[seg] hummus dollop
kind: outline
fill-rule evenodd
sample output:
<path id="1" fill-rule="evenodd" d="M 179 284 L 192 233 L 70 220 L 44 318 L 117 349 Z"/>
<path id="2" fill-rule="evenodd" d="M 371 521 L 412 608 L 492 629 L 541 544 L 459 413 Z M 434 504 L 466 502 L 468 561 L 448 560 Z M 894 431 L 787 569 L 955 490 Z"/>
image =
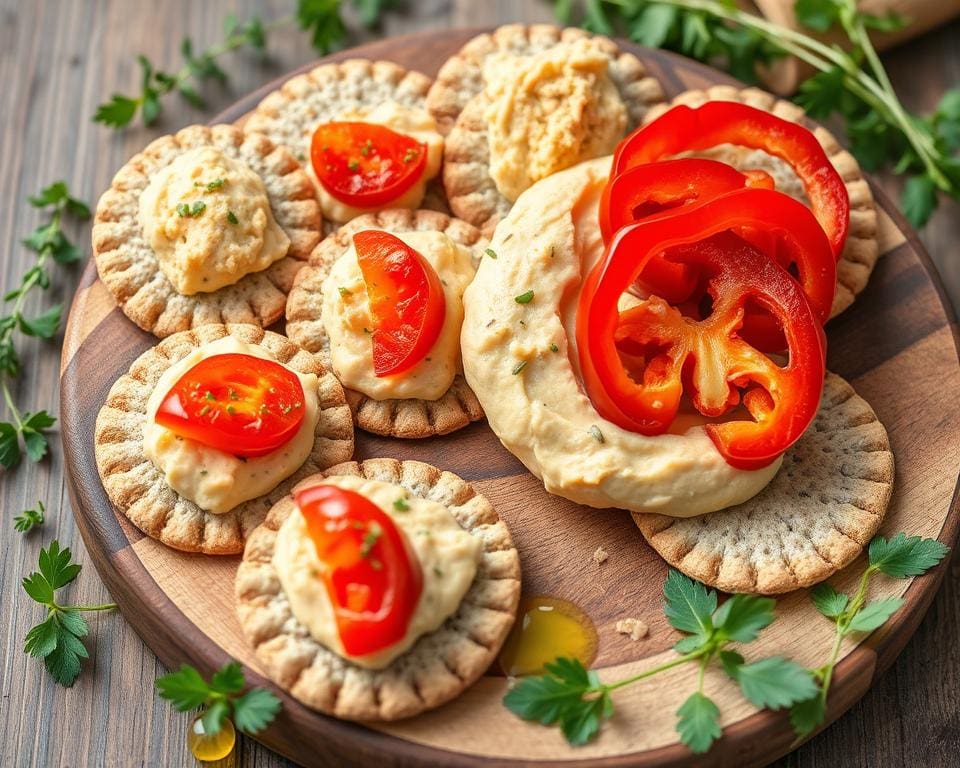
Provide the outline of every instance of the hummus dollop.
<path id="1" fill-rule="evenodd" d="M 155 422 L 154 418 L 161 403 L 175 383 L 188 371 L 202 360 L 220 354 L 238 353 L 276 361 L 265 348 L 228 336 L 202 346 L 172 366 L 162 375 L 148 401 L 143 445 L 145 454 L 164 476 L 169 486 L 202 509 L 215 514 L 223 514 L 244 502 L 268 493 L 298 469 L 309 456 L 314 446 L 316 425 L 319 419 L 318 377 L 313 374 L 303 374 L 285 366 L 299 377 L 305 396 L 304 418 L 300 428 L 291 440 L 276 450 L 263 456 L 243 459 L 180 436 Z"/>
<path id="2" fill-rule="evenodd" d="M 155 253 L 161 269 L 179 294 L 186 295 L 213 291 L 235 283 L 245 275 L 263 270 L 287 254 L 291 241 L 274 218 L 263 180 L 249 166 L 214 147 L 199 147 L 186 152 L 155 174 L 139 199 L 139 218 L 145 240 Z"/>
<path id="3" fill-rule="evenodd" d="M 272 561 L 294 616 L 309 632 L 314 639 L 335 653 L 359 666 L 371 669 L 382 669 L 408 650 L 422 636 L 439 628 L 447 618 L 455 613 L 475 578 L 483 549 L 482 541 L 461 528 L 449 510 L 440 503 L 415 497 L 399 485 L 352 476 L 331 476 L 320 482 L 362 494 L 389 515 L 407 539 L 422 571 L 423 581 L 422 592 L 403 639 L 396 644 L 374 654 L 356 657 L 346 653 L 340 640 L 332 605 L 323 580 L 319 577 L 325 566 L 318 556 L 302 515 L 296 507 L 279 529 Z M 402 497 L 406 511 L 398 511 L 393 503 Z"/>
<path id="4" fill-rule="evenodd" d="M 545 179 L 524 193 L 495 233 L 491 247 L 498 255 L 497 260 L 483 260 L 464 297 L 465 313 L 461 341 L 465 378 L 482 404 L 489 423 L 501 442 L 543 481 L 547 491 L 591 507 L 612 507 L 684 517 L 700 515 L 740 503 L 757 494 L 774 476 L 782 460 L 756 471 L 737 470 L 724 461 L 697 418 L 679 418 L 669 434 L 651 437 L 625 430 L 599 416 L 581 387 L 575 333 L 575 311 L 582 279 L 604 252 L 597 219 L 599 197 L 611 169 L 611 157 L 589 161 Z M 533 289 L 534 297 L 526 304 L 517 303 L 514 298 Z"/>
<path id="5" fill-rule="evenodd" d="M 628 121 L 627 111 L 616 87 L 608 75 L 610 58 L 595 41 L 584 38 L 550 47 L 533 56 L 517 56 L 507 52 L 492 53 L 486 60 L 483 70 L 490 155 L 490 174 L 499 192 L 512 202 L 535 182 L 585 160 L 610 154 L 625 133 Z"/>
<path id="6" fill-rule="evenodd" d="M 460 331 L 463 319 L 463 293 L 475 274 L 470 251 L 441 232 L 423 231 L 393 234 L 422 255 L 436 271 L 443 287 L 446 303 L 444 323 L 438 338 L 425 358 L 408 370 L 394 376 L 376 377 L 373 366 L 371 329 L 372 324 L 365 284 L 353 246 L 335 262 L 323 286 L 321 318 L 329 339 L 332 369 L 343 385 L 376 400 L 413 398 L 432 401 L 442 397 L 461 370 L 460 347 Z"/>
<path id="7" fill-rule="evenodd" d="M 427 183 L 439 173 L 443 156 L 444 140 L 438 129 L 435 119 L 427 111 L 388 101 L 373 107 L 359 108 L 343 112 L 337 117 L 337 121 L 354 121 L 382 125 L 426 145 L 426 164 L 421 177 L 405 192 L 382 208 L 418 209 L 424 197 Z M 308 171 L 317 188 L 323 217 L 339 223 L 345 223 L 362 214 L 378 210 L 380 208 L 365 208 L 349 205 L 332 196 L 317 179 L 311 162 L 307 161 Z M 312 133 L 307 137 L 306 146 L 311 146 Z"/>

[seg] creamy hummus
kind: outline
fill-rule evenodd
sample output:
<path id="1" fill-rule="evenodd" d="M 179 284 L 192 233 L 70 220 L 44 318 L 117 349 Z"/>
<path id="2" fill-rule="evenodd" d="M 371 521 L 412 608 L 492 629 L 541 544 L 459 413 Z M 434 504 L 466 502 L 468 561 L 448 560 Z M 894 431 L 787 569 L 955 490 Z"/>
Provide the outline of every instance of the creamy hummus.
<path id="1" fill-rule="evenodd" d="M 728 465 L 700 425 L 687 419 L 674 424 L 674 433 L 650 437 L 622 429 L 598 414 L 581 388 L 575 334 L 575 309 L 582 277 L 602 255 L 603 247 L 597 221 L 598 198 L 610 172 L 610 157 L 584 163 L 541 181 L 521 196 L 505 220 L 498 226 L 491 247 L 499 255 L 496 260 L 484 259 L 464 298 L 465 312 L 461 341 L 465 377 L 484 408 L 490 425 L 505 446 L 544 482 L 547 491 L 592 507 L 613 507 L 685 517 L 719 510 L 751 498 L 771 480 L 781 463 L 780 459 L 758 471 L 742 471 Z M 528 304 L 518 304 L 514 297 L 533 289 L 534 297 Z"/>
<path id="2" fill-rule="evenodd" d="M 276 361 L 265 349 L 228 336 L 202 346 L 172 366 L 161 377 L 148 401 L 144 434 L 144 453 L 163 474 L 169 486 L 202 509 L 215 514 L 226 513 L 243 502 L 266 494 L 299 468 L 309 456 L 313 448 L 319 415 L 318 380 L 315 374 L 302 374 L 286 366 L 298 376 L 304 391 L 305 399 L 304 417 L 300 428 L 293 438 L 279 449 L 263 456 L 243 459 L 179 436 L 154 421 L 158 407 L 175 383 L 201 360 L 220 354 L 238 353 Z"/>
<path id="3" fill-rule="evenodd" d="M 275 221 L 262 178 L 243 162 L 229 157 L 215 147 L 200 147 L 188 151 L 154 175 L 139 200 L 139 219 L 146 241 L 155 253 L 161 269 L 179 294 L 186 295 L 213 291 L 236 282 L 246 275 L 264 269 L 287 254 L 291 241 Z"/>
<path id="4" fill-rule="evenodd" d="M 329 338 L 332 369 L 343 385 L 377 400 L 414 398 L 437 401 L 449 388 L 460 369 L 460 330 L 463 318 L 463 293 L 475 274 L 470 252 L 442 232 L 427 232 L 394 233 L 398 238 L 417 251 L 431 264 L 440 277 L 446 300 L 445 319 L 439 337 L 426 357 L 409 370 L 393 376 L 377 377 L 373 367 L 370 313 L 365 285 L 353 246 L 335 262 L 324 284 L 321 318 Z"/>
<path id="5" fill-rule="evenodd" d="M 385 102 L 375 107 L 349 110 L 336 117 L 338 121 L 357 121 L 386 126 L 396 132 L 410 137 L 427 146 L 427 155 L 425 167 L 420 179 L 401 195 L 381 208 L 396 208 L 417 209 L 423 200 L 427 183 L 439 173 L 443 155 L 443 138 L 433 117 L 424 110 L 413 108 L 393 102 Z M 332 196 L 317 179 L 312 163 L 308 161 L 305 165 L 318 190 L 318 196 L 324 217 L 339 223 L 344 223 L 364 213 L 379 210 L 378 208 L 361 208 L 349 205 Z M 309 148 L 312 138 L 312 131 L 306 142 Z"/>
<path id="6" fill-rule="evenodd" d="M 323 483 L 358 492 L 373 502 L 392 518 L 409 542 L 422 570 L 423 584 L 421 595 L 402 641 L 377 653 L 358 657 L 348 655 L 342 647 L 331 602 L 324 581 L 318 577 L 326 566 L 319 558 L 302 514 L 295 508 L 278 531 L 273 558 L 273 564 L 294 616 L 305 627 L 316 641 L 359 666 L 372 669 L 381 669 L 408 650 L 418 638 L 439 628 L 447 618 L 455 613 L 474 579 L 483 550 L 482 541 L 461 528 L 449 510 L 441 504 L 415 497 L 398 485 L 351 476 L 336 476 L 323 479 Z M 402 498 L 406 501 L 407 511 L 397 511 L 393 502 Z"/>
<path id="7" fill-rule="evenodd" d="M 551 47 L 533 56 L 516 56 L 506 51 L 487 56 L 483 70 L 490 155 L 490 173 L 499 192 L 512 202 L 536 181 L 583 161 L 609 154 L 624 135 L 628 120 L 626 107 L 608 73 L 609 58 L 592 39 L 584 38 Z"/>

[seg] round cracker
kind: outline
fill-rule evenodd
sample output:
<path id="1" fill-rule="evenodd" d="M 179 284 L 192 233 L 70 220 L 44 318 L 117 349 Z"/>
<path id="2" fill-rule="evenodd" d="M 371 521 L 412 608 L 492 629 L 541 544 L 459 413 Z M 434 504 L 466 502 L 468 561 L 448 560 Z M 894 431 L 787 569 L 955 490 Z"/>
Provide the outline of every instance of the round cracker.
<path id="1" fill-rule="evenodd" d="M 691 518 L 675 518 L 657 514 L 631 513 L 647 542 L 673 567 L 711 587 L 730 592 L 778 594 L 819 583 L 852 562 L 876 533 L 890 501 L 894 477 L 894 464 L 887 433 L 869 404 L 841 377 L 828 372 L 819 411 L 805 434 L 785 455 L 783 465 L 769 485 L 754 498 L 731 509 Z"/>
<path id="2" fill-rule="evenodd" d="M 791 102 L 780 99 L 760 89 L 718 85 L 704 90 L 692 90 L 681 93 L 669 103 L 652 108 L 643 122 L 654 120 L 672 107 L 681 104 L 696 108 L 709 101 L 734 101 L 768 111 L 783 119 L 806 125 L 811 129 L 845 184 L 850 202 L 850 219 L 847 240 L 837 267 L 837 287 L 831 312 L 832 318 L 851 305 L 858 294 L 866 287 L 879 255 L 877 212 L 872 192 L 855 158 L 840 146 L 833 134 L 823 127 L 808 125 L 803 109 Z M 776 179 L 778 188 L 807 203 L 802 186 L 787 164 L 779 159 L 744 147 L 725 145 L 712 151 L 701 153 L 739 168 L 760 168 L 769 172 Z"/>
<path id="3" fill-rule="evenodd" d="M 484 117 L 487 102 L 483 92 L 482 68 L 486 57 L 496 52 L 507 51 L 515 55 L 533 55 L 558 44 L 589 37 L 598 42 L 610 59 L 609 74 L 628 110 L 628 131 L 640 124 L 651 106 L 663 101 L 664 95 L 659 82 L 649 75 L 637 56 L 623 51 L 609 38 L 592 35 L 578 28 L 560 28 L 550 25 L 510 24 L 474 38 L 443 65 L 427 97 L 427 107 L 447 136 L 444 151 L 443 181 L 451 210 L 459 217 L 481 228 L 488 236 L 512 205 L 498 190 L 490 174 L 490 158 L 487 134 L 488 125 Z"/>
<path id="4" fill-rule="evenodd" d="M 333 374 L 326 370 L 317 356 L 307 352 L 280 335 L 249 324 L 234 325 L 210 324 L 172 335 L 135 359 L 128 372 L 114 383 L 97 417 L 95 431 L 95 456 L 100 477 L 112 504 L 145 534 L 174 549 L 207 554 L 236 554 L 242 552 L 246 536 L 264 519 L 271 506 L 303 478 L 325 468 L 349 459 L 353 452 L 353 427 L 343 390 Z M 267 495 L 244 502 L 223 515 L 206 512 L 168 486 L 161 471 L 143 453 L 143 434 L 148 400 L 160 378 L 170 367 L 202 345 L 229 335 L 266 349 L 280 362 L 302 373 L 313 373 L 318 376 L 319 415 L 312 452 L 300 468 Z"/>
<path id="5" fill-rule="evenodd" d="M 477 262 L 487 242 L 478 229 L 463 221 L 435 211 L 421 210 L 389 209 L 355 218 L 322 241 L 311 255 L 309 264 L 298 276 L 287 303 L 287 334 L 292 340 L 320 357 L 326 367 L 330 367 L 329 339 L 321 319 L 322 287 L 333 265 L 350 247 L 354 233 L 366 229 L 379 229 L 396 233 L 419 231 L 443 232 L 456 242 L 470 248 Z M 349 388 L 345 388 L 347 400 L 355 416 L 357 426 L 374 434 L 403 438 L 422 438 L 450 433 L 484 417 L 479 402 L 462 375 L 458 374 L 448 391 L 436 401 L 413 399 L 376 400 Z"/>
<path id="6" fill-rule="evenodd" d="M 320 239 L 321 215 L 312 182 L 288 150 L 262 135 L 245 134 L 234 125 L 194 126 L 185 128 L 174 135 L 158 138 L 127 162 L 98 201 L 92 232 L 93 252 L 99 275 L 126 315 L 141 328 L 161 338 L 208 323 L 250 323 L 266 327 L 282 317 L 287 294 L 300 267 Z M 215 291 L 187 296 L 178 293 L 160 268 L 155 253 L 144 238 L 138 215 L 140 197 L 154 175 L 187 151 L 212 145 L 232 158 L 244 162 L 262 178 L 275 219 L 291 240 L 288 254 L 265 269 L 243 277 L 235 283 Z"/>
<path id="7" fill-rule="evenodd" d="M 293 615 L 272 563 L 277 532 L 296 504 L 290 495 L 277 502 L 262 525 L 251 534 L 236 579 L 237 612 L 245 636 L 270 677 L 308 707 L 348 720 L 394 720 L 414 715 L 452 700 L 479 678 L 494 661 L 515 619 L 520 592 L 520 562 L 508 529 L 488 501 L 460 477 L 421 462 L 371 459 L 338 465 L 299 484 L 306 487 L 326 475 L 353 475 L 400 485 L 414 496 L 445 504 L 463 529 L 482 539 L 485 548 L 475 579 L 456 612 L 437 630 L 420 638 L 411 649 L 380 671 L 356 666 L 315 641 Z"/>

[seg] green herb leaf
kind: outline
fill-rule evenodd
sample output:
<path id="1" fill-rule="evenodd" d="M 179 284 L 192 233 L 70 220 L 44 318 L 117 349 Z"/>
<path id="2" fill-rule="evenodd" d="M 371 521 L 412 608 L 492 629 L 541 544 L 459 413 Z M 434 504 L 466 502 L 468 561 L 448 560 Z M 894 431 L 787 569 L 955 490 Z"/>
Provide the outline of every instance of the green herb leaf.
<path id="1" fill-rule="evenodd" d="M 396 0 L 352 0 L 352 4 L 356 8 L 361 21 L 369 30 L 375 27 L 380 23 L 380 18 L 386 10 L 396 6 Z"/>
<path id="2" fill-rule="evenodd" d="M 5 468 L 9 469 L 18 465 L 21 459 L 21 454 L 19 445 L 18 432 L 14 425 L 6 422 L 0 422 L 0 464 Z"/>
<path id="3" fill-rule="evenodd" d="M 598 442 L 602 444 L 606 441 L 602 432 L 596 424 L 590 426 L 588 431 L 591 436 Z"/>
<path id="4" fill-rule="evenodd" d="M 254 688 L 234 700 L 234 719 L 236 727 L 244 733 L 253 734 L 260 731 L 272 722 L 281 707 L 281 701 L 270 692 L 264 689 Z"/>
<path id="5" fill-rule="evenodd" d="M 810 698 L 816 694 L 818 690 L 816 683 L 810 672 L 795 662 L 779 656 L 775 656 L 739 666 L 736 678 L 740 685 L 743 695 L 755 706 L 775 710 L 792 705 Z"/>
<path id="6" fill-rule="evenodd" d="M 42 501 L 38 501 L 38 506 L 34 509 L 29 509 L 25 510 L 19 515 L 14 518 L 14 524 L 15 530 L 21 533 L 27 533 L 36 527 L 40 526 L 44 523 L 44 519 L 45 508 Z"/>
<path id="7" fill-rule="evenodd" d="M 177 671 L 166 674 L 156 679 L 155 684 L 161 697 L 170 701 L 178 711 L 188 711 L 204 705 L 210 696 L 211 688 L 194 667 L 184 664 Z"/>
<path id="8" fill-rule="evenodd" d="M 216 699 L 206 708 L 201 717 L 202 725 L 205 733 L 209 735 L 214 735 L 218 733 L 222 730 L 224 722 L 229 714 L 230 708 L 230 703 L 225 699 Z"/>
<path id="9" fill-rule="evenodd" d="M 534 290 L 528 290 L 523 293 L 515 297 L 514 299 L 516 303 L 523 305 L 530 303 L 534 297 Z"/>
<path id="10" fill-rule="evenodd" d="M 514 375 L 519 375 L 526 367 L 528 363 L 526 360 L 521 360 L 512 367 L 511 374 Z"/>
<path id="11" fill-rule="evenodd" d="M 708 593 L 704 585 L 687 577 L 674 569 L 670 569 L 664 588 L 665 603 L 664 611 L 669 622 L 676 630 L 707 637 L 713 631 L 712 615 L 717 606 L 717 595 L 713 590 Z"/>
<path id="12" fill-rule="evenodd" d="M 602 4 L 601 0 L 586 0 L 585 6 L 583 27 L 588 30 L 597 34 L 609 36 L 614 34 L 614 30 L 607 16 Z"/>
<path id="13" fill-rule="evenodd" d="M 61 322 L 62 304 L 59 304 L 52 307 L 45 312 L 31 319 L 28 319 L 22 315 L 18 318 L 20 331 L 27 335 L 47 339 L 53 338 L 56 334 Z"/>
<path id="14" fill-rule="evenodd" d="M 92 121 L 101 123 L 114 128 L 120 128 L 129 124 L 133 119 L 140 104 L 136 99 L 132 99 L 123 95 L 114 93 L 109 101 L 98 106 Z"/>
<path id="15" fill-rule="evenodd" d="M 346 29 L 340 14 L 340 0 L 298 0 L 297 4 L 296 15 L 298 26 L 310 34 L 312 47 L 323 56 L 341 45 L 346 35 Z"/>
<path id="16" fill-rule="evenodd" d="M 41 208 L 65 202 L 69 197 L 69 193 L 67 185 L 64 181 L 59 180 L 42 189 L 36 196 L 28 197 L 28 201 L 33 207 Z"/>
<path id="17" fill-rule="evenodd" d="M 403 512 L 409 511 L 410 507 L 408 503 L 403 497 L 397 499 L 393 501 L 393 506 L 395 510 Z"/>
<path id="18" fill-rule="evenodd" d="M 488 257 L 495 260 L 498 258 L 496 253 L 493 249 L 489 248 L 486 248 L 484 252 Z"/>
<path id="19" fill-rule="evenodd" d="M 824 721 L 826 711 L 825 704 L 819 694 L 811 698 L 794 704 L 790 710 L 790 722 L 798 736 L 806 736 L 810 734 Z"/>
<path id="20" fill-rule="evenodd" d="M 886 622 L 904 603 L 903 599 L 891 597 L 868 603 L 856 613 L 848 626 L 848 630 L 852 632 L 870 632 L 876 629 Z"/>
<path id="21" fill-rule="evenodd" d="M 937 205 L 937 196 L 936 187 L 932 179 L 927 175 L 917 175 L 909 178 L 905 184 L 901 199 L 901 205 L 905 215 L 912 225 L 919 228 L 926 224 Z"/>
<path id="22" fill-rule="evenodd" d="M 636 20 L 630 27 L 630 38 L 639 43 L 651 47 L 660 47 L 670 39 L 679 17 L 680 10 L 673 6 L 664 5 L 659 3 L 645 3 Z"/>
<path id="23" fill-rule="evenodd" d="M 733 680 L 738 680 L 739 670 L 745 662 L 744 656 L 734 651 L 724 650 L 719 653 L 720 662 L 725 673 Z"/>
<path id="24" fill-rule="evenodd" d="M 713 615 L 713 626 L 725 637 L 740 643 L 749 643 L 756 639 L 759 632 L 774 621 L 775 600 L 755 595 L 737 594 L 730 597 Z"/>
<path id="25" fill-rule="evenodd" d="M 823 615 L 828 618 L 834 619 L 839 617 L 846 609 L 849 602 L 849 598 L 846 594 L 836 591 L 834 587 L 828 583 L 821 583 L 815 587 L 811 593 L 811 599 L 818 611 Z"/>
<path id="26" fill-rule="evenodd" d="M 889 9 L 884 15 L 878 15 L 866 13 L 861 13 L 860 17 L 865 28 L 887 33 L 897 31 L 904 28 L 908 25 L 910 20 L 906 17 L 897 13 L 893 9 Z"/>
<path id="27" fill-rule="evenodd" d="M 681 742 L 696 754 L 702 754 L 708 751 L 715 739 L 721 735 L 721 728 L 719 722 L 720 711 L 714 702 L 701 692 L 694 692 L 686 700 L 677 711 L 678 720 L 676 726 L 676 730 L 680 737 Z"/>
<path id="28" fill-rule="evenodd" d="M 819 32 L 824 32 L 840 20 L 841 4 L 833 0 L 797 0 L 794 4 L 794 13 L 797 21 L 804 26 Z"/>
<path id="29" fill-rule="evenodd" d="M 235 661 L 226 664 L 212 676 L 210 686 L 211 690 L 223 694 L 239 693 L 245 685 L 245 681 L 241 665 Z"/>
<path id="30" fill-rule="evenodd" d="M 896 578 L 903 578 L 921 575 L 941 561 L 949 551 L 948 547 L 937 540 L 922 538 L 918 536 L 908 537 L 902 531 L 888 541 L 880 536 L 873 539 L 869 546 L 869 564 L 886 575 Z"/>

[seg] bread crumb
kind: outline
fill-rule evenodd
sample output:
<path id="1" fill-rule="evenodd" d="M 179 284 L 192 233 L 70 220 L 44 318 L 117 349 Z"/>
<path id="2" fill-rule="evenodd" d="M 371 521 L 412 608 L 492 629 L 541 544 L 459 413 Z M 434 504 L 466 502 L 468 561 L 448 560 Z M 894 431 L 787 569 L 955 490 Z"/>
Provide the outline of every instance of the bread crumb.
<path id="1" fill-rule="evenodd" d="M 634 618 L 625 618 L 627 619 L 618 620 L 615 627 L 617 632 L 629 636 L 631 640 L 637 641 L 647 636 L 649 632 L 648 626 L 643 622 Z"/>
<path id="2" fill-rule="evenodd" d="M 604 550 L 602 546 L 600 546 L 594 551 L 593 558 L 597 565 L 600 565 L 606 561 L 609 557 L 608 553 Z"/>

